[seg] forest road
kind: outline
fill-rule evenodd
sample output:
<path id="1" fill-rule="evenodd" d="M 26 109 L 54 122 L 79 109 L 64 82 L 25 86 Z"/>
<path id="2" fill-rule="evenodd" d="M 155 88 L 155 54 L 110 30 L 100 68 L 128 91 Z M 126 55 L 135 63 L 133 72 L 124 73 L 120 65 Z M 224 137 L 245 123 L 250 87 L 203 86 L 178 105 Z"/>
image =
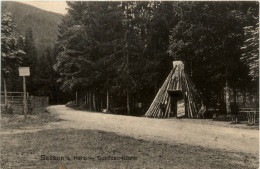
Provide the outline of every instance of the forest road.
<path id="1" fill-rule="evenodd" d="M 85 129 L 98 130 L 117 133 L 121 135 L 133 137 L 139 139 L 144 139 L 167 142 L 168 143 L 180 143 L 211 148 L 224 149 L 229 151 L 250 153 L 258 156 L 259 148 L 259 130 L 243 129 L 203 124 L 193 123 L 188 123 L 183 120 L 173 119 L 156 119 L 141 117 L 136 117 L 119 115 L 105 114 L 75 110 L 62 105 L 58 105 L 56 106 L 50 106 L 46 109 L 51 113 L 56 114 L 58 118 L 63 120 L 60 122 L 51 124 L 52 128 L 64 128 Z"/>

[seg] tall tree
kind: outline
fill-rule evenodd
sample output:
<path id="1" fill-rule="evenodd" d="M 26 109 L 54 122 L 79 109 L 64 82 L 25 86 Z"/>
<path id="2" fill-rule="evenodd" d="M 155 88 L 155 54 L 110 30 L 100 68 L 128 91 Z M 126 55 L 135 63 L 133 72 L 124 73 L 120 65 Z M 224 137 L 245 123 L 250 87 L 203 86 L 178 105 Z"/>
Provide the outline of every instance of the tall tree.
<path id="1" fill-rule="evenodd" d="M 240 61 L 241 53 L 241 47 L 243 43 L 243 25 L 245 13 L 243 12 L 246 5 L 240 2 L 216 2 L 212 3 L 202 2 L 181 2 L 176 3 L 175 14 L 179 19 L 178 23 L 171 31 L 169 51 L 170 55 L 177 59 L 183 60 L 188 71 L 196 85 L 202 92 L 204 99 L 208 101 L 206 104 L 210 104 L 211 100 L 213 102 L 214 95 L 218 97 L 218 101 L 224 104 L 223 91 L 226 84 L 234 89 L 242 87 L 248 80 L 247 76 L 248 72 L 244 64 Z"/>
<path id="2" fill-rule="evenodd" d="M 115 31 L 121 32 L 120 23 L 118 20 L 118 11 L 114 10 L 118 5 L 118 3 L 105 2 L 101 3 L 93 2 L 69 2 L 68 4 L 70 7 L 68 15 L 64 18 L 63 23 L 60 27 L 59 44 L 59 49 L 56 67 L 56 69 L 60 74 L 60 80 L 63 90 L 71 91 L 76 90 L 79 88 L 87 90 L 91 88 L 91 95 L 97 90 L 94 88 L 103 87 L 97 84 L 102 84 L 102 80 L 106 79 L 104 83 L 107 86 L 109 79 L 106 75 L 112 76 L 107 72 L 111 70 L 105 68 L 110 61 L 120 53 L 116 50 L 119 43 L 118 35 L 114 34 Z"/>
<path id="3" fill-rule="evenodd" d="M 30 67 L 30 76 L 27 81 L 27 85 L 28 91 L 30 94 L 37 94 L 35 93 L 37 90 L 36 81 L 37 72 L 36 74 L 37 61 L 38 55 L 36 47 L 34 43 L 33 32 L 32 28 L 28 27 L 26 31 L 24 40 L 20 38 L 19 41 L 19 45 L 22 46 L 26 54 L 22 56 L 22 61 L 20 65 L 21 66 L 26 67 Z"/>
<path id="4" fill-rule="evenodd" d="M 259 12 L 258 14 L 259 8 L 255 8 L 249 7 L 246 14 L 246 19 L 251 21 L 244 27 L 244 33 L 245 39 L 242 47 L 241 48 L 243 52 L 241 59 L 244 62 L 249 66 L 250 70 L 250 75 L 254 81 L 258 81 L 259 79 Z"/>
<path id="5" fill-rule="evenodd" d="M 11 34 L 15 25 L 13 21 L 12 15 L 10 13 L 6 13 L 2 15 L 1 20 L 1 71 L 3 82 L 5 96 L 7 99 L 7 81 L 8 79 L 11 80 L 16 78 L 18 78 L 14 76 L 16 75 L 18 76 L 17 72 L 18 70 L 18 66 L 21 61 L 21 59 L 22 58 L 18 57 L 25 53 L 22 49 L 20 49 L 18 45 L 16 40 Z M 7 100 L 5 99 L 5 104 L 7 104 Z"/>
<path id="6" fill-rule="evenodd" d="M 84 92 L 86 102 L 92 102 L 90 107 L 99 107 L 98 99 L 107 93 L 107 109 L 111 103 L 116 107 L 124 104 L 128 114 L 132 113 L 131 109 L 135 107 L 137 101 L 148 102 L 154 95 L 172 67 L 172 60 L 184 60 L 186 71 L 190 74 L 206 100 L 213 100 L 212 96 L 217 96 L 218 101 L 224 102 L 223 91 L 226 84 L 235 89 L 243 87 L 247 79 L 247 67 L 240 59 L 242 54 L 241 47 L 244 42 L 244 32 L 243 28 L 247 22 L 245 13 L 252 4 L 232 2 L 227 3 L 187 2 L 68 2 L 68 13 L 59 27 L 59 34 L 55 52 L 58 60 L 54 67 L 60 76 L 59 81 L 64 91 L 76 92 L 79 97 Z M 110 97 L 114 97 L 110 103 Z"/>

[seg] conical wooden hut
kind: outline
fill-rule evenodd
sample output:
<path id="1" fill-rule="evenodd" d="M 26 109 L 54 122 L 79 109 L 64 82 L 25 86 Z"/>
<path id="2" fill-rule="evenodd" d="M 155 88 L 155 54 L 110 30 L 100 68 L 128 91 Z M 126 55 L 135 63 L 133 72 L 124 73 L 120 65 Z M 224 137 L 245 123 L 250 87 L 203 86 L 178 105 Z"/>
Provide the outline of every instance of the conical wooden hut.
<path id="1" fill-rule="evenodd" d="M 165 81 L 159 90 L 157 94 L 145 115 L 147 117 L 161 118 L 180 117 L 197 118 L 204 113 L 206 109 L 203 105 L 201 97 L 195 89 L 194 86 L 184 71 L 184 65 L 182 61 L 173 61 L 173 68 L 169 74 Z"/>

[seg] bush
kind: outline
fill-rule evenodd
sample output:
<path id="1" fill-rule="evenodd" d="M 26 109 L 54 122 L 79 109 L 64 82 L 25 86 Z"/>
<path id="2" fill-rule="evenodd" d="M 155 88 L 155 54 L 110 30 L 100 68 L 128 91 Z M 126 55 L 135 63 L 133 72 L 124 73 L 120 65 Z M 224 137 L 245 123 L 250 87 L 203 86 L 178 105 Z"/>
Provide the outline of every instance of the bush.
<path id="1" fill-rule="evenodd" d="M 87 104 L 83 103 L 85 102 L 80 102 L 79 104 L 79 108 L 82 109 L 87 109 L 88 108 Z"/>
<path id="2" fill-rule="evenodd" d="M 80 102 L 79 101 L 78 106 L 75 101 L 71 101 L 67 103 L 66 106 L 72 108 L 82 110 L 86 110 L 88 108 L 87 104 L 83 103 L 85 102 Z"/>
<path id="3" fill-rule="evenodd" d="M 68 107 L 75 108 L 76 106 L 76 105 L 75 101 L 70 101 L 65 105 Z"/>
<path id="4" fill-rule="evenodd" d="M 2 111 L 3 114 L 9 114 L 13 115 L 14 114 L 12 105 L 10 104 L 6 104 L 8 105 L 3 106 Z"/>

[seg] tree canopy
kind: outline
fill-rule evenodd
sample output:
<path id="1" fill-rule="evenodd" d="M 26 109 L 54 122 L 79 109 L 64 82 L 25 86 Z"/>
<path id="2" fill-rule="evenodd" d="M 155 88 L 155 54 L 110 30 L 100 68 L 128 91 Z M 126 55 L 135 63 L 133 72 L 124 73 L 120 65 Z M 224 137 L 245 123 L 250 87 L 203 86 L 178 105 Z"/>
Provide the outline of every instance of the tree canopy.
<path id="1" fill-rule="evenodd" d="M 12 14 L 10 13 L 4 13 L 1 18 L 1 65 L 2 63 L 1 67 L 2 77 L 5 78 L 11 77 L 14 73 L 15 72 L 17 72 L 17 67 L 21 61 L 21 58 L 18 56 L 25 53 L 24 52 L 24 51 L 20 49 L 17 43 L 17 40 L 12 36 L 12 32 L 15 26 L 14 22 L 13 21 Z"/>
<path id="2" fill-rule="evenodd" d="M 184 60 L 186 71 L 192 79 L 208 105 L 213 101 L 213 96 L 223 101 L 223 89 L 227 85 L 234 89 L 246 89 L 250 80 L 256 78 L 258 67 L 258 47 L 257 43 L 259 38 L 258 32 L 258 2 L 252 2 L 127 2 L 68 2 L 68 13 L 59 26 L 59 34 L 55 49 L 57 60 L 54 68 L 60 74 L 59 81 L 64 91 L 79 91 L 83 92 L 90 90 L 94 93 L 98 92 L 103 93 L 107 90 L 119 104 L 113 105 L 125 105 L 130 113 L 130 107 L 134 108 L 137 102 L 149 103 L 171 69 L 173 60 Z"/>

